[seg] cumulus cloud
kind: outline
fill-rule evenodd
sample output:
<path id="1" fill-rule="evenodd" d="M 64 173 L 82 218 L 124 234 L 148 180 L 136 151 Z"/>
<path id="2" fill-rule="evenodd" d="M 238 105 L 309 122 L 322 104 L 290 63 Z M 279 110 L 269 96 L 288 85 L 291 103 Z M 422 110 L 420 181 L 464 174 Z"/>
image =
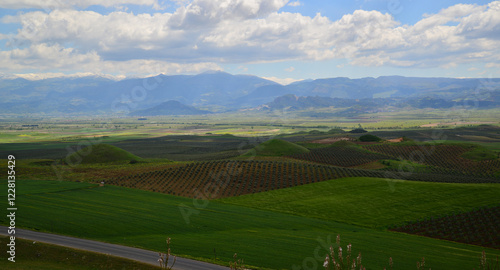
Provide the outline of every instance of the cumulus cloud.
<path id="1" fill-rule="evenodd" d="M 300 6 L 303 4 L 299 1 L 293 1 L 295 2 L 290 2 L 286 5 L 294 7 Z"/>
<path id="2" fill-rule="evenodd" d="M 104 61 L 95 51 L 84 53 L 79 52 L 72 48 L 64 48 L 59 45 L 50 45 L 44 44 L 33 45 L 27 48 L 7 51 L 0 51 L 0 71 L 19 72 L 35 68 L 42 72 L 54 70 L 70 72 L 100 74 L 145 75 L 156 75 L 160 73 L 197 73 L 208 70 L 221 70 L 220 66 L 214 63 L 207 62 L 189 63 L 176 63 L 158 60 L 134 59 L 123 61 Z"/>
<path id="3" fill-rule="evenodd" d="M 1 61 L 0 68 L 11 70 L 22 70 L 28 68 L 38 67 L 40 69 L 50 69 L 48 68 L 60 69 L 71 68 L 79 64 L 84 64 L 99 61 L 99 57 L 95 51 L 82 54 L 78 53 L 74 48 L 65 48 L 58 45 L 51 46 L 45 43 L 43 44 L 36 44 L 24 49 L 15 49 L 8 51 L 0 51 L 0 57 Z"/>
<path id="4" fill-rule="evenodd" d="M 62 10 L 56 10 L 49 13 L 38 11 L 18 15 L 19 21 L 23 27 L 19 30 L 17 35 L 12 42 L 17 43 L 29 42 L 33 43 L 56 42 L 61 44 L 72 43 L 86 50 L 96 50 L 102 52 L 114 50 L 119 51 L 125 49 L 135 48 L 139 50 L 150 50 L 155 47 L 160 48 L 159 42 L 162 48 L 168 47 L 177 42 L 179 31 L 171 31 L 165 26 L 171 15 L 158 13 L 153 15 L 145 14 L 136 15 L 124 12 L 113 12 L 107 15 L 102 15 L 92 11 Z"/>
<path id="5" fill-rule="evenodd" d="M 113 80 L 121 80 L 126 78 L 126 76 L 120 75 L 115 76 L 107 74 L 103 74 L 90 72 L 81 72 L 70 74 L 65 74 L 60 72 L 54 73 L 48 72 L 50 73 L 29 73 L 17 74 L 13 74 L 12 78 L 21 78 L 29 80 L 37 80 L 53 78 L 59 78 L 63 77 L 70 78 L 78 78 L 90 76 L 98 76 L 106 78 Z"/>
<path id="6" fill-rule="evenodd" d="M 222 21 L 232 20 L 245 20 L 258 18 L 266 16 L 273 12 L 277 11 L 287 4 L 288 0 L 195 0 L 186 6 L 182 6 L 176 10 L 172 17 L 171 23 L 178 27 L 190 29 L 191 28 L 208 27 L 216 24 Z"/>
<path id="7" fill-rule="evenodd" d="M 85 8 L 94 5 L 109 7 L 130 4 L 151 6 L 157 9 L 160 9 L 160 5 L 159 5 L 157 0 L 108 0 L 104 1 L 98 0 L 74 0 L 70 1 L 66 0 L 46 0 L 42 1 L 38 0 L 2 0 L 0 3 L 0 8 L 11 9 L 27 9 L 31 8 L 40 9 L 50 10 L 59 9 L 66 9 L 74 7 Z"/>
<path id="8" fill-rule="evenodd" d="M 199 0 L 185 1 L 179 0 L 177 8 L 170 13 L 140 14 L 118 11 L 102 14 L 92 11 L 69 8 L 49 11 L 32 11 L 2 18 L 2 23 L 19 23 L 22 27 L 15 33 L 0 35 L 0 39 L 8 39 L 7 45 L 15 49 L 1 52 L 3 69 L 26 67 L 29 60 L 41 69 L 80 67 L 77 71 L 84 72 L 94 68 L 101 70 L 117 68 L 117 72 L 130 72 L 134 65 L 143 66 L 155 63 L 170 71 L 188 72 L 206 68 L 218 69 L 218 63 L 237 63 L 241 64 L 274 61 L 348 59 L 351 65 L 376 66 L 387 65 L 405 67 L 441 67 L 477 61 L 500 62 L 498 51 L 500 44 L 500 0 L 484 5 L 453 5 L 435 14 L 429 14 L 413 25 L 402 25 L 389 14 L 376 11 L 357 10 L 334 21 L 319 13 L 312 17 L 296 13 L 279 11 L 282 7 L 296 3 L 285 0 Z M 112 0 L 100 5 L 117 5 L 124 4 L 157 5 L 157 0 Z M 0 7 L 36 6 L 39 1 L 8 1 L 1 2 Z M 72 6 L 85 6 L 96 4 L 97 0 L 80 0 L 72 2 Z M 59 0 L 47 0 L 47 4 L 58 4 Z"/>

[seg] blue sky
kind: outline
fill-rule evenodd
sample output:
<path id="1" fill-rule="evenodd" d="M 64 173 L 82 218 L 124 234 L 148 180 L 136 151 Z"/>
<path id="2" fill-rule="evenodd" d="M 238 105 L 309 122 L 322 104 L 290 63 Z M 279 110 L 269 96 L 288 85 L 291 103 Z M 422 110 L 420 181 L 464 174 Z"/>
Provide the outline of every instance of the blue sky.
<path id="1" fill-rule="evenodd" d="M 97 74 L 117 77 L 165 74 L 194 74 L 210 70 L 221 70 L 234 74 L 251 74 L 272 79 L 285 84 L 300 79 L 335 77 L 374 77 L 390 75 L 433 77 L 500 77 L 500 1 L 360 0 L 345 1 L 259 0 L 180 0 L 174 1 L 152 0 L 75 0 L 71 1 L 55 0 L 37 1 L 33 0 L 3 0 L 0 4 L 0 75 L 14 75 L 29 78 L 41 78 L 67 75 L 78 76 Z"/>

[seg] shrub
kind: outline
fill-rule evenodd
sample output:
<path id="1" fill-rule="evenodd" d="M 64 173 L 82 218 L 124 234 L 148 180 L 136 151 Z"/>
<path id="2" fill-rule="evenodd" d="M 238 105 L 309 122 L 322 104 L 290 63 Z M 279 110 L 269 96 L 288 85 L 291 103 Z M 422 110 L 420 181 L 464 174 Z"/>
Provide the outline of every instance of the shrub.
<path id="1" fill-rule="evenodd" d="M 368 134 L 364 135 L 363 135 L 359 137 L 359 140 L 363 142 L 378 142 L 382 141 L 382 139 L 374 135 Z"/>
<path id="2" fill-rule="evenodd" d="M 362 128 L 358 128 L 354 129 L 348 132 L 351 133 L 365 133 L 369 132 Z"/>

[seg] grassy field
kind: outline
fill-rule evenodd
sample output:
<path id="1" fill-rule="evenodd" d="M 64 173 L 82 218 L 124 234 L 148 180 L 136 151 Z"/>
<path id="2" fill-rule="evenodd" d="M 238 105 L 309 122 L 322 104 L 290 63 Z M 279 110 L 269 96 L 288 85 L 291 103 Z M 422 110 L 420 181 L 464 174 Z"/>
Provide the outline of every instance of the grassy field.
<path id="1" fill-rule="evenodd" d="M 316 264 L 320 265 L 329 245 L 335 245 L 335 237 L 340 233 L 343 246 L 352 243 L 354 253 L 362 252 L 364 265 L 372 269 L 381 269 L 388 266 L 388 258 L 393 257 L 395 267 L 402 269 L 412 268 L 423 255 L 426 259 L 426 265 L 434 269 L 470 269 L 477 267 L 481 250 L 486 250 L 489 257 L 500 255 L 500 251 L 462 244 L 370 228 L 378 226 L 359 226 L 336 222 L 335 218 L 321 219 L 304 214 L 300 216 L 274 211 L 257 209 L 214 201 L 196 200 L 143 191 L 110 186 L 100 187 L 83 183 L 40 181 L 20 180 L 17 184 L 17 224 L 22 227 L 105 241 L 161 251 L 166 237 L 172 237 L 172 253 L 216 262 L 227 265 L 235 252 L 250 265 L 273 269 L 291 269 L 295 266 Z M 371 204 L 369 198 L 357 197 L 357 193 L 384 195 L 383 187 L 372 192 L 365 183 L 374 179 L 361 179 L 358 183 L 352 179 L 335 181 L 351 181 L 350 190 L 343 192 L 359 198 L 355 202 L 349 201 L 347 196 L 329 209 L 327 203 L 321 206 L 326 211 L 351 207 L 352 211 L 346 211 L 344 217 L 372 219 L 378 224 L 386 224 L 399 220 L 398 216 L 414 217 L 403 207 L 392 208 L 392 216 L 380 220 L 358 212 L 352 204 L 361 202 L 367 213 L 374 211 L 390 212 L 390 210 L 376 210 L 391 201 L 385 201 L 381 204 Z M 411 200 L 419 210 L 432 212 L 438 202 L 440 209 L 453 209 L 460 199 L 451 199 L 430 203 L 429 192 L 434 189 L 446 190 L 439 186 L 417 186 Z M 401 196 L 413 190 L 398 181 L 395 186 L 395 192 Z M 468 196 L 476 199 L 484 194 L 482 188 L 470 190 Z M 6 181 L 0 181 L 1 194 L 6 194 Z M 462 193 L 457 186 L 448 196 Z M 6 224 L 5 214 L 1 214 L 0 223 Z M 308 212 L 317 206 L 308 202 L 310 206 Z M 277 195 L 274 200 L 284 202 Z M 382 182 L 387 190 L 387 183 Z"/>
<path id="2" fill-rule="evenodd" d="M 221 202 L 273 211 L 346 223 L 373 228 L 382 228 L 407 221 L 411 221 L 432 216 L 437 216 L 453 212 L 465 212 L 477 207 L 488 205 L 495 205 L 500 203 L 500 184 L 459 184 L 422 182 L 375 178 L 343 178 L 284 189 L 220 199 Z"/>
<path id="3" fill-rule="evenodd" d="M 54 245 L 20 239 L 16 239 L 16 247 L 19 252 L 16 255 L 16 263 L 8 261 L 4 255 L 0 256 L 0 269 L 23 270 L 27 269 L 48 270 L 65 270 L 69 269 L 82 270 L 98 270 L 119 269 L 142 270 L 148 270 L 161 269 L 158 267 L 134 261 L 102 254 L 73 249 Z M 2 247 L 8 245 L 7 237 L 0 237 L 0 244 Z"/>

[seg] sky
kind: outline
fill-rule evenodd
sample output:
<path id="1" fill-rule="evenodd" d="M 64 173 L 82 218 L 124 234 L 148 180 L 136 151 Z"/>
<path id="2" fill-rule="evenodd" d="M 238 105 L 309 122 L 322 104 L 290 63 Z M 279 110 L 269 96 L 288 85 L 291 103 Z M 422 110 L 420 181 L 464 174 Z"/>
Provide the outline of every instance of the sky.
<path id="1" fill-rule="evenodd" d="M 483 78 L 500 77 L 500 1 L 398 0 L 221 0 L 178 0 L 174 1 L 152 0 L 45 0 L 1 0 L 0 5 L 0 76 L 16 76 L 33 79 L 63 76 L 101 75 L 113 78 L 142 77 L 160 74 L 196 74 L 212 70 L 219 70 L 234 74 L 249 74 L 270 79 L 285 84 L 298 80 L 337 77 L 359 78 L 395 75 L 419 77 L 466 77 Z"/>

